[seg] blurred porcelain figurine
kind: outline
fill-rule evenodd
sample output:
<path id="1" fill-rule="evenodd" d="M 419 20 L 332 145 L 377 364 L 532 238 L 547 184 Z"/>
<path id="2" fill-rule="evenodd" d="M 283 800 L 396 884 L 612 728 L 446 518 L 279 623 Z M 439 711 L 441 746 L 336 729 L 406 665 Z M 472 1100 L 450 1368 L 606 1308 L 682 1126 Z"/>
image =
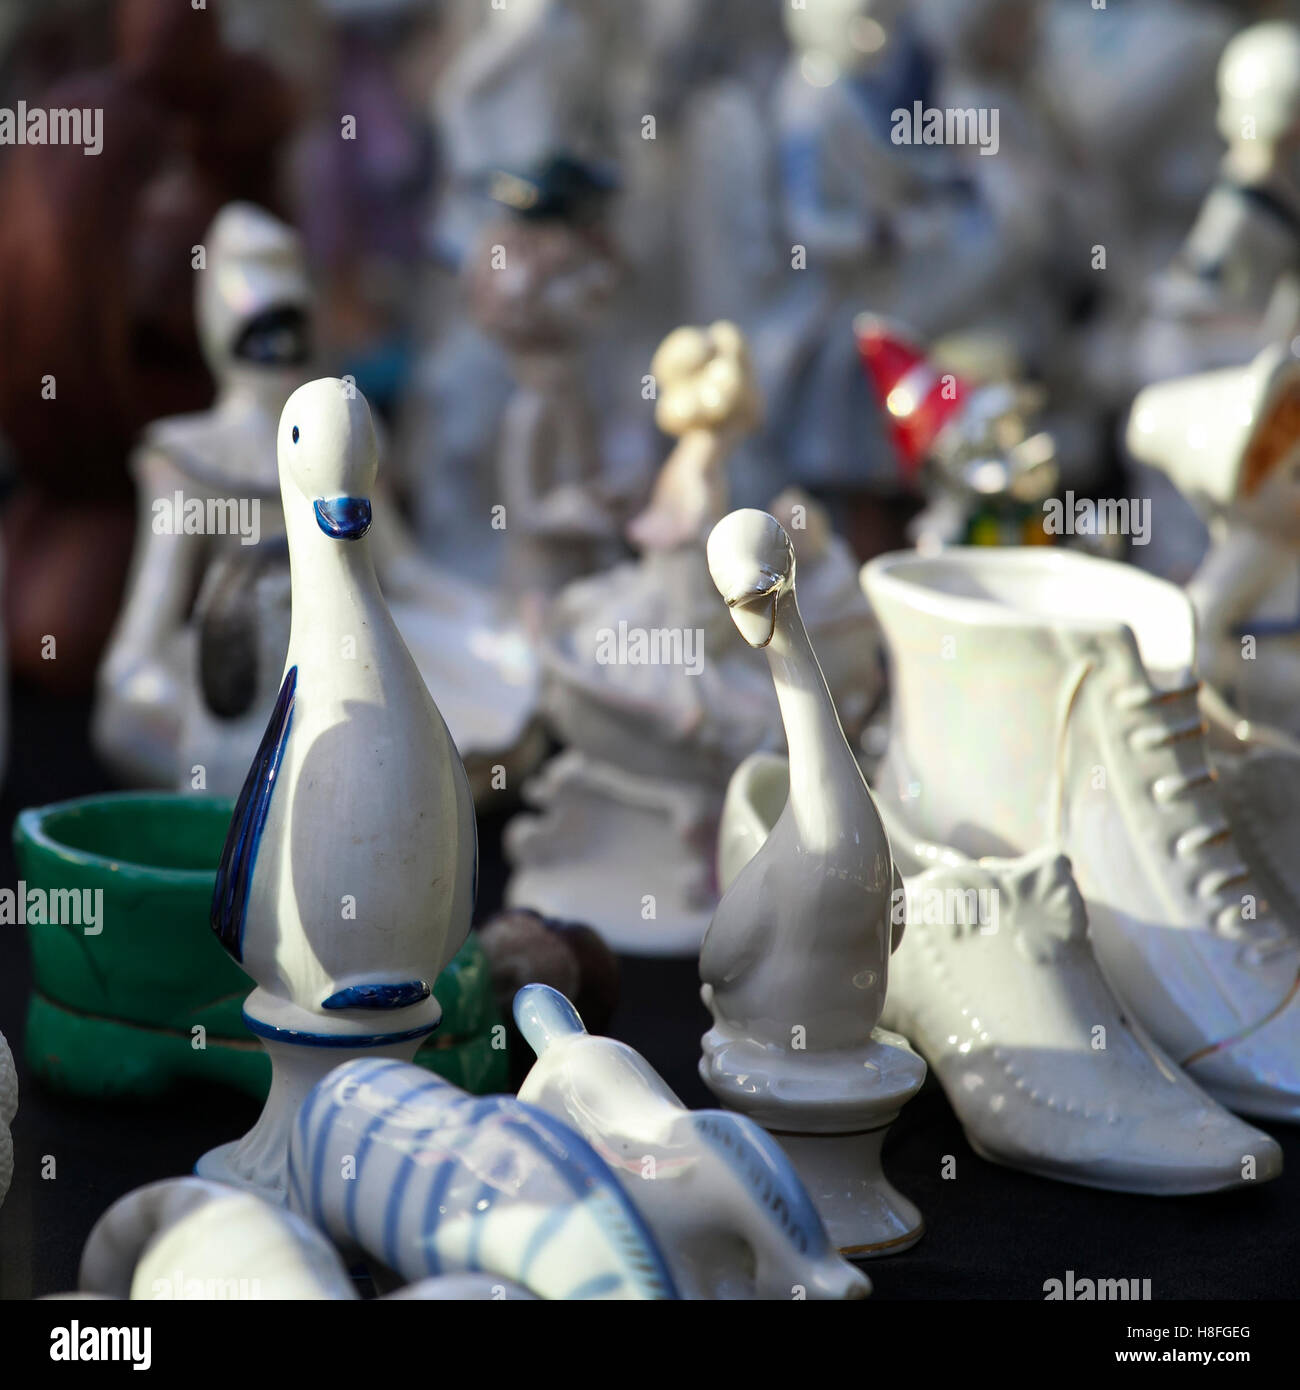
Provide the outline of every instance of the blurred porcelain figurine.
<path id="1" fill-rule="evenodd" d="M 867 303 L 906 320 L 927 337 L 961 322 L 985 302 L 988 277 L 999 256 L 992 225 L 971 184 L 957 175 L 950 150 L 926 144 L 897 120 L 929 105 L 934 63 L 898 0 L 826 0 L 782 11 L 794 51 L 774 96 L 783 233 L 783 284 L 755 342 L 755 354 L 772 412 L 771 446 L 797 482 L 863 489 L 863 485 L 898 490 L 875 405 L 861 383 L 849 329 L 853 316 Z M 991 149 L 995 130 L 984 131 Z"/>
<path id="2" fill-rule="evenodd" d="M 703 537 L 725 503 L 724 461 L 735 444 L 759 420 L 759 400 L 744 339 L 731 324 L 675 330 L 661 345 L 650 365 L 656 388 L 655 420 L 679 441 L 664 464 L 648 506 L 629 524 L 628 533 L 643 549 L 642 559 L 567 586 L 556 599 L 544 633 L 545 707 L 549 719 L 569 745 L 524 791 L 541 815 L 521 817 L 509 826 L 506 845 L 514 867 L 507 901 L 555 916 L 594 922 L 616 946 L 638 953 L 694 952 L 715 898 L 707 849 L 726 777 L 737 760 L 764 738 L 771 712 L 747 653 L 702 605 Z"/>
<path id="3" fill-rule="evenodd" d="M 872 384 L 899 461 L 900 474 L 923 491 L 928 503 L 908 528 L 919 550 L 932 551 L 953 544 L 1050 544 L 1044 529 L 1043 501 L 1058 487 L 1054 440 L 1034 425 L 1041 402 L 1032 387 L 1009 381 L 971 382 L 934 362 L 898 327 L 864 312 L 854 322 L 854 330 L 865 370 Z"/>
<path id="4" fill-rule="evenodd" d="M 1136 397 L 1127 428 L 1127 445 L 1133 457 L 1166 473 L 1209 525 L 1209 549 L 1186 587 L 1197 615 L 1201 674 L 1244 716 L 1300 735 L 1300 715 L 1294 697 L 1300 677 L 1300 489 L 1300 362 L 1287 348 L 1265 348 L 1251 363 L 1152 385 Z"/>
<path id="5" fill-rule="evenodd" d="M 724 466 L 731 451 L 760 418 L 760 404 L 746 342 L 733 324 L 675 329 L 652 358 L 656 422 L 678 441 L 663 466 L 649 503 L 627 528 L 640 559 L 569 586 L 557 598 L 544 633 L 545 713 L 568 746 L 525 790 L 525 799 L 540 811 L 510 823 L 506 845 L 514 867 L 507 901 L 595 924 L 617 948 L 636 953 L 694 953 L 716 900 L 712 845 L 727 777 L 742 757 L 776 739 L 780 717 L 760 660 L 744 647 L 710 595 L 703 540 L 729 504 Z M 864 716 L 878 685 L 873 624 L 866 604 L 844 590 L 844 550 L 829 535 L 823 512 L 808 502 L 788 498 L 812 566 L 823 576 L 813 628 L 822 622 L 840 697 L 855 722 Z"/>
<path id="6" fill-rule="evenodd" d="M 274 464 L 276 424 L 285 399 L 305 374 L 310 355 L 312 298 L 298 237 L 290 228 L 252 204 L 231 204 L 216 218 L 205 240 L 206 267 L 196 271 L 200 332 L 219 395 L 209 411 L 157 421 L 145 433 L 134 457 L 139 497 L 136 549 L 127 596 L 99 673 L 92 735 L 101 757 L 128 782 L 235 794 L 255 749 L 289 633 L 287 605 L 253 600 L 284 566 L 284 522 Z M 426 680 L 437 692 L 459 746 L 483 783 L 493 765 L 526 764 L 533 754 L 536 664 L 520 632 L 497 618 L 491 596 L 429 564 L 415 548 L 393 507 L 386 507 L 379 523 L 376 559 L 387 596 Z M 216 593 L 227 616 L 220 637 L 205 616 Z M 235 582 L 229 576 L 255 566 L 263 577 L 258 591 Z M 241 695 L 234 689 L 255 667 L 264 671 Z M 263 545 L 282 547 L 278 561 L 259 552 Z"/>
<path id="7" fill-rule="evenodd" d="M 223 209 L 205 236 L 205 267 L 196 272 L 196 315 L 205 355 L 219 390 L 211 410 L 157 421 L 146 430 L 132 458 L 139 501 L 136 548 L 125 601 L 98 674 L 93 733 L 97 751 L 119 774 L 134 783 L 167 786 L 178 776 L 175 756 L 186 690 L 194 669 L 193 633 L 188 622 L 193 597 L 204 572 L 226 552 L 258 544 L 265 531 L 281 530 L 274 442 L 279 410 L 302 376 L 310 356 L 310 290 L 296 233 L 252 204 L 232 204 Z"/>
<path id="8" fill-rule="evenodd" d="M 527 174 L 498 171 L 492 179 L 493 196 L 507 210 L 484 230 L 467 268 L 471 309 L 478 323 L 507 350 L 516 381 L 501 424 L 497 481 L 499 505 L 493 509 L 493 538 L 507 543 L 505 587 L 517 596 L 530 627 L 537 628 L 546 600 L 568 581 L 614 559 L 619 523 L 616 498 L 606 482 L 597 423 L 584 387 L 583 348 L 616 282 L 616 258 L 601 222 L 603 205 L 613 185 L 601 170 L 559 155 Z"/>
<path id="9" fill-rule="evenodd" d="M 1288 343 L 1300 327 L 1300 25 L 1277 19 L 1242 30 L 1225 48 L 1218 69 L 1218 130 L 1227 145 L 1218 176 L 1173 266 L 1154 285 L 1151 318 L 1141 344 L 1143 376 L 1149 380 L 1237 362 L 1267 343 Z"/>
<path id="10" fill-rule="evenodd" d="M 512 0 L 509 5 L 485 7 L 449 65 L 435 92 L 431 108 L 448 163 L 447 184 L 436 232 L 440 252 L 453 264 L 470 255 L 478 236 L 494 211 L 489 201 L 492 173 L 501 168 L 523 169 L 537 165 L 558 148 L 591 152 L 600 111 L 598 31 L 590 0 Z"/>

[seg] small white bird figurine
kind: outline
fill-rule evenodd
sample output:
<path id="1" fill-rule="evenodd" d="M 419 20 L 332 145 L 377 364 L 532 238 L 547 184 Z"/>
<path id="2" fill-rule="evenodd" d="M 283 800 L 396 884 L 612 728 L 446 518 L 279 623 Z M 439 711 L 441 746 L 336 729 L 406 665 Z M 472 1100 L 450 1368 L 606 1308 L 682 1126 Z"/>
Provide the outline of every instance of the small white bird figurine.
<path id="1" fill-rule="evenodd" d="M 740 1027 L 757 1042 L 789 1048 L 794 1027 L 804 1028 L 809 1051 L 826 1052 L 867 1042 L 883 1008 L 891 941 L 891 913 L 894 872 L 886 834 L 859 767 L 849 747 L 800 614 L 794 591 L 795 557 L 786 531 L 767 513 L 747 508 L 730 514 L 715 526 L 706 545 L 710 572 L 743 638 L 768 655 L 789 747 L 790 791 L 784 810 L 769 838 L 728 890 L 713 917 L 701 951 L 700 965 L 708 1002 L 721 1028 Z"/>
<path id="2" fill-rule="evenodd" d="M 283 1192 L 289 1125 L 301 1099 L 326 1070 L 357 1054 L 409 1057 L 441 1017 L 432 984 L 467 936 L 478 870 L 476 830 L 468 782 L 450 735 L 399 633 L 379 588 L 367 538 L 378 452 L 368 404 L 348 382 L 323 378 L 300 387 L 285 404 L 278 432 L 279 469 L 292 576 L 292 625 L 279 698 L 235 810 L 216 884 L 212 929 L 258 985 L 245 1004 L 245 1020 L 272 1053 L 272 1093 L 259 1124 L 237 1147 L 216 1151 L 200 1162 L 199 1172 Z"/>
<path id="3" fill-rule="evenodd" d="M 841 1253 L 862 1258 L 904 1248 L 920 1237 L 921 1215 L 885 1181 L 878 1162 L 885 1129 L 924 1080 L 925 1065 L 902 1038 L 877 1027 L 885 1000 L 889 956 L 902 935 L 901 882 L 879 814 L 843 731 L 795 599 L 795 555 L 786 531 L 767 513 L 749 509 L 732 512 L 715 526 L 706 544 L 710 573 L 743 638 L 768 657 L 788 744 L 789 794 L 771 832 L 726 889 L 704 939 L 700 959 L 703 998 L 715 1022 L 704 1040 L 700 1074 L 720 1100 L 777 1133 Z M 749 775 L 751 758 L 733 774 L 732 785 Z"/>
<path id="4" fill-rule="evenodd" d="M 546 984 L 526 984 L 515 996 L 514 1013 L 521 1032 L 538 1057 L 518 1091 L 519 1098 L 546 1111 L 578 1131 L 605 1160 L 658 1239 L 682 1298 L 789 1298 L 794 1288 L 810 1299 L 857 1299 L 870 1294 L 871 1282 L 835 1253 L 807 1192 L 775 1140 L 747 1117 L 715 1110 L 689 1111 L 639 1053 L 616 1039 L 590 1035 L 569 1000 Z"/>

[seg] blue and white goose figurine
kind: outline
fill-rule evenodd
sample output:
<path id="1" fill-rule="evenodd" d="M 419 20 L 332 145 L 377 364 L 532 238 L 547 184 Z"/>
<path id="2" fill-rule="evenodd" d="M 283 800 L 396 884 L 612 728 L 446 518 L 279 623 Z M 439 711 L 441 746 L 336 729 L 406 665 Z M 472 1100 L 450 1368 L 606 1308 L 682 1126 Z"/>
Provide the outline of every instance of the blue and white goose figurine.
<path id="1" fill-rule="evenodd" d="M 284 678 L 275 709 L 236 806 L 219 870 L 212 910 L 212 929 L 258 986 L 245 1002 L 244 1019 L 272 1055 L 273 1081 L 266 1108 L 249 1136 L 206 1155 L 196 1167 L 202 1175 L 255 1186 L 283 1198 L 289 1131 L 299 1103 L 324 1073 L 352 1054 L 409 1058 L 441 1017 L 432 984 L 466 938 L 472 914 L 477 868 L 476 829 L 468 780 L 448 730 L 396 627 L 377 581 L 368 535 L 378 452 L 369 406 L 355 388 L 341 380 L 321 378 L 294 391 L 281 416 L 276 446 L 292 577 L 292 621 Z"/>

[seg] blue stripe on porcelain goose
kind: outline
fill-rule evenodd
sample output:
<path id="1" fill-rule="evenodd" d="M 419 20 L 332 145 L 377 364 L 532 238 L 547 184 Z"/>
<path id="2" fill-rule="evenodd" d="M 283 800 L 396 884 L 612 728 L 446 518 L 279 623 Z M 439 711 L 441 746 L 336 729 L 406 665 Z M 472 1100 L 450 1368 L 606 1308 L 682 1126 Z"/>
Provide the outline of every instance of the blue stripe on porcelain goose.
<path id="1" fill-rule="evenodd" d="M 468 1270 L 513 1280 L 542 1297 L 560 1299 L 676 1299 L 674 1281 L 651 1232 L 602 1159 L 582 1137 L 543 1110 L 509 1096 L 473 1097 L 419 1067 L 387 1059 L 360 1059 L 334 1069 L 313 1089 L 300 1109 L 290 1145 L 288 1203 L 344 1245 L 353 1245 L 410 1280 Z"/>

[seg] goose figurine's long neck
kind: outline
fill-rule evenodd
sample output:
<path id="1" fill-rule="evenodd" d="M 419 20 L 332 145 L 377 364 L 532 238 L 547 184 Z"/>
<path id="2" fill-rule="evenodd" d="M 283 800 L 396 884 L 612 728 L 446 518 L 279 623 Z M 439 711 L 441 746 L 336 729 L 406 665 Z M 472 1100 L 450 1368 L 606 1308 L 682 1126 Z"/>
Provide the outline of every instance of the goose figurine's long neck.
<path id="1" fill-rule="evenodd" d="M 777 602 L 772 639 L 766 648 L 787 739 L 790 775 L 789 801 L 802 837 L 810 845 L 827 843 L 837 823 L 842 825 L 844 813 L 871 804 L 859 768 L 849 748 L 823 674 L 810 641 L 792 588 Z"/>
<path id="2" fill-rule="evenodd" d="M 327 651 L 328 635 L 354 638 L 357 646 L 368 645 L 377 637 L 376 625 L 394 626 L 377 577 L 369 534 L 345 541 L 332 540 L 320 531 L 313 513 L 300 504 L 292 510 L 286 507 L 293 595 L 289 650 L 289 665 L 309 637 L 312 649 Z M 345 655 L 337 646 L 331 654 L 337 660 Z"/>

